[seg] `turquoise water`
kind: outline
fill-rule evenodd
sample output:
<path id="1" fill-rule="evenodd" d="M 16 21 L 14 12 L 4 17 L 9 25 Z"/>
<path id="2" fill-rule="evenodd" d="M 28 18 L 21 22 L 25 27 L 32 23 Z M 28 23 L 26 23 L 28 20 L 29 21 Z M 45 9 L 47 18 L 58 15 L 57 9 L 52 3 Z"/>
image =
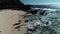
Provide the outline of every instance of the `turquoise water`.
<path id="1" fill-rule="evenodd" d="M 46 4 L 60 4 L 60 0 L 21 0 L 22 2 L 22 3 L 26 4 L 35 5 Z"/>
<path id="2" fill-rule="evenodd" d="M 48 9 L 46 10 L 41 9 L 41 10 L 38 10 L 36 14 L 33 14 L 29 16 L 28 15 L 25 18 L 29 20 L 27 27 L 28 29 L 27 30 L 29 34 L 60 34 L 60 11 L 54 10 L 53 12 L 52 10 L 48 10 Z M 43 13 L 43 14 L 40 14 L 40 13 Z M 44 11 L 45 11 L 45 12 Z M 44 12 L 44 13 L 43 12 Z M 31 21 L 32 20 L 32 21 Z"/>

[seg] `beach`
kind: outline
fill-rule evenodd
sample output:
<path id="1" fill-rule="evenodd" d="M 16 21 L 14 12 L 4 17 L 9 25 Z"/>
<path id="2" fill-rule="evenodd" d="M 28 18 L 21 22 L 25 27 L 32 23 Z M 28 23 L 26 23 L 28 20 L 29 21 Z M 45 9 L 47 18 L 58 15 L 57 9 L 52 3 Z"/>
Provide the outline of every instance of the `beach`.
<path id="1" fill-rule="evenodd" d="M 14 29 L 15 27 L 25 24 L 24 21 L 23 17 L 18 15 L 24 15 L 26 13 L 24 11 L 14 10 L 0 10 L 0 34 L 22 34 L 26 33 L 26 30 L 24 26 L 21 27 L 17 29 Z M 20 23 L 17 21 L 21 20 L 20 24 L 18 25 L 13 26 L 13 24 L 18 23 Z"/>

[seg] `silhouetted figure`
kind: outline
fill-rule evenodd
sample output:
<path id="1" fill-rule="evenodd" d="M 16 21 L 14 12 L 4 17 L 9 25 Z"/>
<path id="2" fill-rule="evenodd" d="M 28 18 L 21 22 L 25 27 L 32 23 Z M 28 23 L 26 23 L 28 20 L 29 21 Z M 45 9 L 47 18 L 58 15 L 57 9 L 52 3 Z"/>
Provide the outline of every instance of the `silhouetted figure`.
<path id="1" fill-rule="evenodd" d="M 19 0 L 0 0 L 0 9 L 11 9 L 22 10 L 27 10 L 31 7 L 26 6 Z"/>

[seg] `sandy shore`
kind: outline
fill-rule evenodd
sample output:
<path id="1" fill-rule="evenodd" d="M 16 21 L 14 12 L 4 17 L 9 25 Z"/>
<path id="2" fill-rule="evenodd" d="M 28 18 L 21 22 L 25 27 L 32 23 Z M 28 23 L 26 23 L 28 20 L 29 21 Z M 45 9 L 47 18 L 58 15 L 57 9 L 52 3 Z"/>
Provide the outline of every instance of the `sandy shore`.
<path id="1" fill-rule="evenodd" d="M 26 32 L 26 28 L 25 30 L 24 26 L 19 28 L 20 30 L 19 32 L 17 28 L 16 31 L 14 28 L 18 26 L 19 25 L 15 26 L 12 26 L 13 24 L 18 23 L 19 20 L 21 20 L 21 24 L 24 24 L 24 20 L 22 16 L 18 16 L 20 15 L 24 15 L 26 13 L 23 11 L 11 10 L 0 10 L 0 34 L 24 34 Z"/>

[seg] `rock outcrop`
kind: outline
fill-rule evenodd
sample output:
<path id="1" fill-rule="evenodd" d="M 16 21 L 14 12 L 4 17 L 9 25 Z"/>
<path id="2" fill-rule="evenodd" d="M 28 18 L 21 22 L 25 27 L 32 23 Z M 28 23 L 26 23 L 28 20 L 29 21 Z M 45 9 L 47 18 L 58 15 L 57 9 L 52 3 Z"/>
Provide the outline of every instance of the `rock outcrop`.
<path id="1" fill-rule="evenodd" d="M 22 10 L 28 10 L 29 7 L 25 6 L 20 0 L 0 0 L 0 9 L 11 9 Z"/>

